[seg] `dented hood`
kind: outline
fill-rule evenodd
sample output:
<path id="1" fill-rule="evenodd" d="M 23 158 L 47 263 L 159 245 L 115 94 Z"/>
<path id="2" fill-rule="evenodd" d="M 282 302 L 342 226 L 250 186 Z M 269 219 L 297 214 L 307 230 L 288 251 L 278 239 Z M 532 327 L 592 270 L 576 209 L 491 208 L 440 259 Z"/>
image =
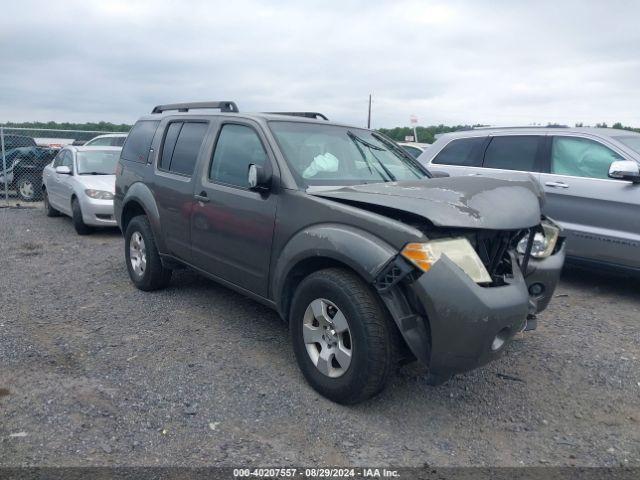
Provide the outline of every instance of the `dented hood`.
<path id="1" fill-rule="evenodd" d="M 415 181 L 368 184 L 338 188 L 309 188 L 309 194 L 365 208 L 369 205 L 412 213 L 427 219 L 436 226 L 501 230 L 508 230 L 526 228 L 536 225 L 540 222 L 543 194 L 535 181 L 515 181 L 484 177 L 446 177 Z"/>

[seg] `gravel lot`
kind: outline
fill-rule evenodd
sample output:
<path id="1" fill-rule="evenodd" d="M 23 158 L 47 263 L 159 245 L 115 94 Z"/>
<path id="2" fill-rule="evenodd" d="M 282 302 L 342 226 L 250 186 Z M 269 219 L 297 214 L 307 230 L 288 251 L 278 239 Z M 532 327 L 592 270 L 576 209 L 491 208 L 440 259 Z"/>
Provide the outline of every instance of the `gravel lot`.
<path id="1" fill-rule="evenodd" d="M 640 465 L 640 281 L 567 269 L 552 305 L 540 318 L 538 330 L 518 337 L 501 360 L 437 387 L 426 386 L 424 369 L 415 365 L 404 367 L 383 395 L 355 407 L 342 407 L 321 398 L 306 384 L 295 363 L 286 328 L 271 310 L 185 270 L 176 274 L 169 289 L 154 293 L 139 292 L 130 284 L 123 261 L 123 242 L 118 231 L 102 231 L 87 237 L 77 237 L 68 218 L 46 218 L 41 208 L 0 210 L 0 466 L 34 465 L 306 465 L 501 465 Z"/>

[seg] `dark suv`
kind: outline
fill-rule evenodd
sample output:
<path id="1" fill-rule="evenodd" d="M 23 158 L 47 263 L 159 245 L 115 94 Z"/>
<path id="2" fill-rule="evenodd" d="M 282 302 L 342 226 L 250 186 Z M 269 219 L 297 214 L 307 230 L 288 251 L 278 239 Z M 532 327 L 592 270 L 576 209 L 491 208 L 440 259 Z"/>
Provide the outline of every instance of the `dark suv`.
<path id="1" fill-rule="evenodd" d="M 542 193 L 534 182 L 479 178 L 436 178 L 395 143 L 374 131 L 331 123 L 318 114 L 241 114 L 232 101 L 158 106 L 135 124 L 123 148 L 116 178 L 115 215 L 125 237 L 125 262 L 134 285 L 145 291 L 167 286 L 173 269 L 187 266 L 276 310 L 290 326 L 294 351 L 302 372 L 315 390 L 340 403 L 357 403 L 381 391 L 398 363 L 416 359 L 428 366 L 433 385 L 497 358 L 512 337 L 535 322 L 535 314 L 546 307 L 552 295 L 565 257 L 560 228 L 540 215 Z"/>

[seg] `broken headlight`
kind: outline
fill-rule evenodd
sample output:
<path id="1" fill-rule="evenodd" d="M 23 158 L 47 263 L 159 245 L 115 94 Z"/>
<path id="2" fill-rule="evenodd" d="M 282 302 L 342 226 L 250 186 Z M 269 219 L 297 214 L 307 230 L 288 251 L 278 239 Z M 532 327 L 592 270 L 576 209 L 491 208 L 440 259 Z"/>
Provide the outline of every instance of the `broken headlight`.
<path id="1" fill-rule="evenodd" d="M 459 267 L 473 280 L 477 283 L 490 283 L 492 280 L 481 260 L 472 246 L 466 238 L 452 238 L 448 239 L 440 239 L 422 243 L 410 243 L 405 246 L 401 253 L 403 257 L 408 260 L 422 271 L 426 272 L 439 260 L 442 255 L 446 255 L 449 259 Z"/>
<path id="2" fill-rule="evenodd" d="M 534 234 L 533 242 L 531 252 L 531 256 L 535 258 L 545 258 L 550 256 L 554 250 L 559 237 L 560 228 L 550 220 L 546 219 L 541 222 L 542 231 L 539 231 Z M 517 249 L 518 253 L 525 255 L 530 233 L 522 238 L 518 244 Z"/>

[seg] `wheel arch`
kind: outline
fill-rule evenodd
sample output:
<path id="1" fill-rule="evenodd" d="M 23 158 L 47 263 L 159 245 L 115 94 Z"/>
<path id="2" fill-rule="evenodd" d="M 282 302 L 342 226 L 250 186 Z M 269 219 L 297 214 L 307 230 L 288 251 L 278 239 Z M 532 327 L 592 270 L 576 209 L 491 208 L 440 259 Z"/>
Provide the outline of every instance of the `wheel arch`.
<path id="1" fill-rule="evenodd" d="M 365 231 L 349 226 L 338 224 L 323 224 L 312 226 L 297 233 L 290 239 L 281 251 L 273 270 L 271 289 L 272 297 L 281 316 L 287 321 L 289 309 L 297 281 L 318 270 L 333 267 L 341 267 L 351 270 L 364 280 L 370 286 L 379 272 L 397 253 L 393 247 L 377 237 Z"/>
<path id="2" fill-rule="evenodd" d="M 138 215 L 144 215 L 148 218 L 157 248 L 161 254 L 166 251 L 165 247 L 164 240 L 161 234 L 160 217 L 158 208 L 153 194 L 147 185 L 141 182 L 136 182 L 129 187 L 120 207 L 117 201 L 114 203 L 116 218 L 121 230 L 124 234 L 131 219 Z"/>

